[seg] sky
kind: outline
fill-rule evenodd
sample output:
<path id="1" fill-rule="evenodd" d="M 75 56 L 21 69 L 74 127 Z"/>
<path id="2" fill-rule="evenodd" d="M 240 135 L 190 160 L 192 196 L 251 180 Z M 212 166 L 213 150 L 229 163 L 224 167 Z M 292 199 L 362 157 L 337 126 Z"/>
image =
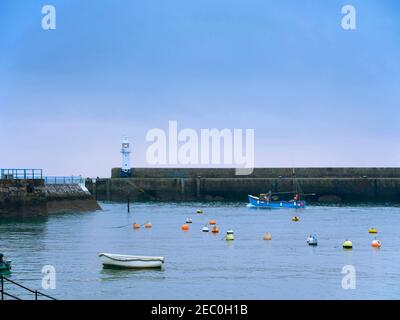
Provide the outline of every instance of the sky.
<path id="1" fill-rule="evenodd" d="M 148 131 L 155 128 L 168 129 L 168 121 L 177 121 L 179 128 L 255 129 L 255 166 L 260 167 L 333 167 L 344 166 L 399 167 L 400 160 L 400 3 L 395 0 L 362 0 L 358 1 L 294 0 L 273 1 L 263 0 L 118 0 L 67 0 L 0 0 L 0 168 L 43 168 L 46 175 L 76 175 L 109 177 L 112 167 L 121 166 L 120 144 L 125 135 L 132 144 L 131 162 L 133 167 L 151 166 L 146 160 L 146 151 L 150 144 L 145 138 Z M 49 3 L 56 8 L 56 30 L 43 30 L 41 8 Z M 344 30 L 341 25 L 343 5 L 352 4 L 356 10 L 356 30 Z"/>

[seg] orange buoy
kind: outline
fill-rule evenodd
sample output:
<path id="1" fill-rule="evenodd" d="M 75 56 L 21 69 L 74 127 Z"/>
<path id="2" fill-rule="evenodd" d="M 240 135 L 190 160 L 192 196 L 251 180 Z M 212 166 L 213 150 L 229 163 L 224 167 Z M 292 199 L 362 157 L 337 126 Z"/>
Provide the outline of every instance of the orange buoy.
<path id="1" fill-rule="evenodd" d="M 188 231 L 189 229 L 189 225 L 188 224 L 184 224 L 181 226 L 181 230 L 184 231 Z"/>
<path id="2" fill-rule="evenodd" d="M 380 248 L 381 246 L 381 242 L 379 241 L 380 240 L 374 239 L 371 244 L 372 247 L 376 248 Z"/>
<path id="3" fill-rule="evenodd" d="M 212 233 L 219 233 L 219 228 L 216 226 L 215 225 L 212 229 Z"/>
<path id="4" fill-rule="evenodd" d="M 139 229 L 140 227 L 141 226 L 137 223 L 133 223 L 132 227 L 134 228 L 132 229 Z"/>
<path id="5" fill-rule="evenodd" d="M 264 240 L 272 240 L 272 235 L 268 232 L 264 234 L 263 239 Z"/>
<path id="6" fill-rule="evenodd" d="M 145 228 L 152 228 L 152 224 L 149 222 L 148 221 L 145 225 L 144 224 Z"/>
<path id="7" fill-rule="evenodd" d="M 216 225 L 216 221 L 213 219 L 212 218 L 209 222 L 210 225 Z"/>

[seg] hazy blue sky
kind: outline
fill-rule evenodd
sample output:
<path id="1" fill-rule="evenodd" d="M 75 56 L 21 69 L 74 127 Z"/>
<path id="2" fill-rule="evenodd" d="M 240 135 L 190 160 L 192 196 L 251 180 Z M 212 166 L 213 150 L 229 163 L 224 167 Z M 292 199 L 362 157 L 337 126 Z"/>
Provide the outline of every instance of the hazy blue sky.
<path id="1" fill-rule="evenodd" d="M 400 166 L 400 2 L 387 0 L 338 1 L 314 0 L 271 1 L 263 0 L 96 0 L 74 1 L 0 0 L 0 167 L 43 167 L 49 175 L 81 174 L 91 176 L 109 176 L 111 167 L 120 165 L 120 143 L 124 134 L 130 138 L 134 148 L 132 166 L 145 166 L 146 132 L 155 127 L 167 129 L 168 120 L 177 120 L 179 128 L 254 128 L 256 144 L 255 161 L 257 166 Z M 349 32 L 341 28 L 341 7 L 346 4 L 353 4 L 357 11 L 357 29 Z M 41 27 L 41 7 L 47 4 L 55 5 L 57 12 L 57 30 L 44 31 Z"/>

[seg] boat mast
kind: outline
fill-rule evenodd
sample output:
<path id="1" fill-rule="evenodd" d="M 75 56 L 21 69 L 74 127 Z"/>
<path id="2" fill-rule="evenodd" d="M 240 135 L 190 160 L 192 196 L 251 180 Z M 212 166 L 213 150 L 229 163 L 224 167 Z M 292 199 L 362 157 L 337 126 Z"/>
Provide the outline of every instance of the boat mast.
<path id="1" fill-rule="evenodd" d="M 296 182 L 295 169 L 296 168 L 292 168 L 292 177 L 293 185 L 294 193 L 294 197 L 298 192 L 298 187 Z"/>

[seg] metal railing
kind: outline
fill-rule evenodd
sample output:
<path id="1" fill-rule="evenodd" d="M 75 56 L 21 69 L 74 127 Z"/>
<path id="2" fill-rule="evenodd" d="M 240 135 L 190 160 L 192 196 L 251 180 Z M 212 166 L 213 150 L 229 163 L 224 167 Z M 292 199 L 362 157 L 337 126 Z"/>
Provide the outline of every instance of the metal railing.
<path id="1" fill-rule="evenodd" d="M 0 169 L 0 179 L 43 179 L 43 170 L 41 169 Z"/>
<path id="2" fill-rule="evenodd" d="M 83 183 L 85 182 L 81 175 L 77 176 L 48 176 L 44 177 L 44 180 L 45 184 L 78 184 Z"/>
<path id="3" fill-rule="evenodd" d="M 41 296 L 47 298 L 51 300 L 57 300 L 57 299 L 53 297 L 43 293 L 37 290 L 33 290 L 22 285 L 10 279 L 5 277 L 2 275 L 0 275 L 1 289 L 1 300 L 4 300 L 5 296 L 12 298 L 16 300 L 22 300 L 22 299 L 16 296 L 9 293 L 5 292 L 4 286 L 5 282 L 8 282 L 25 290 L 29 292 L 34 294 L 34 296 L 35 300 L 39 300 L 39 296 Z"/>

